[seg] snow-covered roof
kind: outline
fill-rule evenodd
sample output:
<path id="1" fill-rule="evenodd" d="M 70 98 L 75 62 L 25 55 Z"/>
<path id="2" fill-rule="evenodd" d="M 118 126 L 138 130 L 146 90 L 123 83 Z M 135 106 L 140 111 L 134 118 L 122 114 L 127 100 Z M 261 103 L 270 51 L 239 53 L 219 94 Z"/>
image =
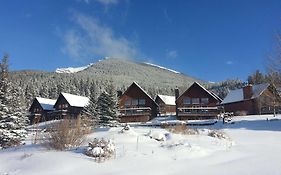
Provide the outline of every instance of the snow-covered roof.
<path id="1" fill-rule="evenodd" d="M 196 84 L 209 94 L 211 96 L 215 99 L 219 101 L 220 101 L 220 98 L 218 96 L 213 93 L 209 91 L 200 84 L 198 82 L 194 82 L 187 90 L 176 99 L 177 100 L 178 99 L 194 85 Z"/>
<path id="2" fill-rule="evenodd" d="M 71 105 L 69 106 L 80 107 L 85 107 L 89 102 L 89 98 L 87 97 L 75 95 L 67 93 L 61 93 L 68 102 Z"/>
<path id="3" fill-rule="evenodd" d="M 243 88 L 239 89 L 233 90 L 231 90 L 224 99 L 221 104 L 231 103 L 236 102 L 243 101 L 244 99 L 243 92 Z M 262 92 L 268 88 L 269 84 L 257 84 L 259 85 L 254 85 L 252 86 L 253 90 L 253 94 L 251 98 L 252 99 L 259 97 L 262 93 Z"/>
<path id="4" fill-rule="evenodd" d="M 158 94 L 156 97 L 158 96 L 166 105 L 176 105 L 175 102 L 175 96 L 160 95 Z"/>
<path id="5" fill-rule="evenodd" d="M 54 105 L 56 101 L 57 100 L 44 98 L 38 97 L 36 97 L 37 101 L 39 102 L 43 109 L 44 110 L 54 110 Z"/>

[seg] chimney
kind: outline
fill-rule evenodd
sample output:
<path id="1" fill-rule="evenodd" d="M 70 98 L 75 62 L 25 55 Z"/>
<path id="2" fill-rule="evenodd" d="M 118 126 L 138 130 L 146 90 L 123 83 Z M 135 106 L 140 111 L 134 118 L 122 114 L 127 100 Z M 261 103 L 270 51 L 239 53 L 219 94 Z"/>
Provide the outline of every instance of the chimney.
<path id="1" fill-rule="evenodd" d="M 177 100 L 177 99 L 179 96 L 179 90 L 176 86 L 175 91 L 175 100 Z M 176 101 L 176 116 L 177 118 L 178 116 L 178 105 Z"/>
<path id="2" fill-rule="evenodd" d="M 179 90 L 176 86 L 175 91 L 175 98 L 176 100 L 179 96 Z"/>
<path id="3" fill-rule="evenodd" d="M 123 91 L 119 90 L 118 89 L 117 94 L 118 99 L 122 96 L 122 92 Z"/>
<path id="4" fill-rule="evenodd" d="M 253 88 L 251 84 L 249 84 L 243 87 L 243 95 L 244 99 L 250 99 L 252 97 L 253 93 Z"/>

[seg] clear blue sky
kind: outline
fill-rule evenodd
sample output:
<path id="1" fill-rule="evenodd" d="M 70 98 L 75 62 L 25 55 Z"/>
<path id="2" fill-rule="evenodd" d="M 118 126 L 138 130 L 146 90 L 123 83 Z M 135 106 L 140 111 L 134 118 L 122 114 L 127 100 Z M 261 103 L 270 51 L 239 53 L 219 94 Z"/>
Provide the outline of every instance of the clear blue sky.
<path id="1" fill-rule="evenodd" d="M 0 7 L 0 54 L 9 53 L 12 70 L 32 69 L 52 71 L 58 67 L 79 66 L 94 62 L 105 56 L 118 57 L 126 57 L 137 60 L 146 61 L 173 69 L 208 81 L 218 81 L 237 77 L 243 80 L 256 69 L 264 70 L 264 65 L 267 55 L 273 51 L 274 45 L 274 36 L 281 27 L 281 0 L 162 0 L 36 0 L 2 0 Z"/>

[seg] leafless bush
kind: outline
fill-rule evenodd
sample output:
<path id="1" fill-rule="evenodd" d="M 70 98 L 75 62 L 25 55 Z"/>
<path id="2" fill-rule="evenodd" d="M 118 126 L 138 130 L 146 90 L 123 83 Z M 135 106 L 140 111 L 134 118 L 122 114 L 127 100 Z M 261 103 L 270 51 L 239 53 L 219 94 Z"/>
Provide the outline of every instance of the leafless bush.
<path id="1" fill-rule="evenodd" d="M 61 150 L 69 149 L 70 148 L 80 146 L 83 140 L 85 134 L 89 132 L 89 129 L 86 127 L 82 127 L 81 124 L 82 123 L 80 118 L 76 119 L 64 119 L 54 125 L 54 126 L 49 133 L 47 137 L 48 139 L 48 143 L 47 145 L 51 148 Z"/>
<path id="2" fill-rule="evenodd" d="M 239 116 L 246 116 L 247 115 L 247 111 L 237 111 L 235 114 Z"/>
<path id="3" fill-rule="evenodd" d="M 229 139 L 229 138 L 224 132 L 217 130 L 213 130 L 209 132 L 208 135 L 208 136 L 221 139 Z"/>
<path id="4" fill-rule="evenodd" d="M 167 127 L 166 129 L 170 132 L 178 134 L 194 135 L 198 134 L 200 132 L 196 129 L 187 127 L 187 125 L 185 124 L 176 124 L 178 125 Z"/>
<path id="5" fill-rule="evenodd" d="M 87 149 L 85 152 L 86 155 L 92 157 L 98 162 L 102 162 L 110 158 L 114 155 L 115 155 L 115 146 L 112 140 L 105 140 L 104 138 L 100 139 L 95 138 L 91 143 L 90 141 Z"/>

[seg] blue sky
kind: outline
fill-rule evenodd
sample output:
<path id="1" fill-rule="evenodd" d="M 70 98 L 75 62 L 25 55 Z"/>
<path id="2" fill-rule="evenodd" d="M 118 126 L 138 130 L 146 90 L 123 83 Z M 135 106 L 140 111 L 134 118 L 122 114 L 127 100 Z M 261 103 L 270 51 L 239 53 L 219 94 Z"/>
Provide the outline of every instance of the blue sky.
<path id="1" fill-rule="evenodd" d="M 9 53 L 11 70 L 31 69 L 53 71 L 58 67 L 79 66 L 94 62 L 106 56 L 113 57 L 125 57 L 141 61 L 145 61 L 161 65 L 204 80 L 213 81 L 220 81 L 230 78 L 238 78 L 245 80 L 250 73 L 257 69 L 264 70 L 265 59 L 274 49 L 275 41 L 274 36 L 281 26 L 281 0 L 274 0 L 193 0 L 72 0 L 2 0 L 0 7 L 0 54 Z"/>

